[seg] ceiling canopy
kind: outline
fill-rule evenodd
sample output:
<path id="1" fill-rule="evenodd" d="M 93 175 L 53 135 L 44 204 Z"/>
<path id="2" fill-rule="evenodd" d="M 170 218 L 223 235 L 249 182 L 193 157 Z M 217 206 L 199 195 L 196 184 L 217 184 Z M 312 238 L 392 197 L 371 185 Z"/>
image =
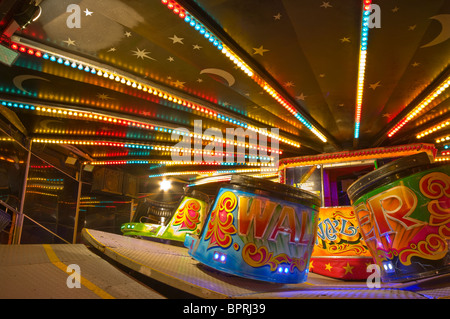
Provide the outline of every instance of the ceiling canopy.
<path id="1" fill-rule="evenodd" d="M 0 87 L 1 113 L 17 130 L 38 147 L 52 148 L 78 158 L 83 164 L 112 165 L 143 175 L 155 176 L 175 172 L 179 176 L 214 170 L 272 173 L 271 159 L 422 142 L 436 144 L 439 156 L 444 156 L 449 133 L 450 33 L 450 2 L 443 0 L 338 1 L 298 0 L 168 0 L 135 1 L 113 0 L 43 0 L 34 3 L 33 21 L 23 29 L 13 32 L 7 28 L 11 20 L 19 21 L 19 9 L 9 1 L 0 2 L 3 12 L 8 8 L 16 15 L 2 14 L 2 45 L 11 55 L 18 54 L 13 63 L 0 64 Z M 250 135 L 240 146 L 239 129 Z"/>

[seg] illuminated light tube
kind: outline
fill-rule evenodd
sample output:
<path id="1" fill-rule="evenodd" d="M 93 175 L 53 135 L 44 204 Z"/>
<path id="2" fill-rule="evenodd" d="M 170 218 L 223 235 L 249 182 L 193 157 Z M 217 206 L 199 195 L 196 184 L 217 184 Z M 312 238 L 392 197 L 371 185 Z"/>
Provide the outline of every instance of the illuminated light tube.
<path id="1" fill-rule="evenodd" d="M 106 79 L 139 89 L 149 94 L 157 95 L 157 96 L 181 105 L 187 109 L 185 110 L 200 111 L 202 116 L 211 116 L 224 122 L 234 124 L 238 126 L 255 130 L 259 129 L 245 122 L 224 114 L 219 113 L 207 107 L 180 97 L 176 95 L 155 87 L 146 83 L 141 82 L 126 75 L 121 74 L 117 71 L 111 71 L 102 66 L 95 65 L 90 62 L 85 62 L 66 57 L 59 53 L 55 53 L 41 49 L 27 43 L 27 47 L 14 43 L 12 44 L 18 47 L 23 47 L 25 51 L 31 47 L 35 50 L 39 50 L 40 55 L 43 59 L 58 63 L 76 69 L 95 74 Z M 299 143 L 280 136 L 270 136 L 268 132 L 260 131 L 260 134 L 266 135 L 297 148 L 301 147 Z M 322 134 L 321 140 L 326 140 Z M 20 38 L 16 39 L 20 41 Z"/>
<path id="2" fill-rule="evenodd" d="M 448 136 L 439 137 L 441 138 L 436 139 L 436 141 L 435 141 L 437 144 L 442 143 L 449 141 L 450 141 L 450 135 L 446 135 Z"/>
<path id="3" fill-rule="evenodd" d="M 234 166 L 234 165 L 257 166 L 274 166 L 274 163 L 253 163 L 241 162 L 237 163 L 215 162 L 217 161 L 212 162 L 200 161 L 202 162 L 191 161 L 187 162 L 179 161 L 152 160 L 151 160 L 110 160 L 106 161 L 102 161 L 84 162 L 85 165 L 90 164 L 90 165 L 99 166 L 127 165 L 134 164 L 140 165 L 145 164 L 158 164 L 168 166 L 196 165 L 209 165 L 207 166 L 215 165 L 230 166 L 230 164 Z"/>
<path id="4" fill-rule="evenodd" d="M 136 128 L 148 130 L 156 132 L 171 134 L 174 133 L 187 136 L 189 134 L 182 131 L 158 125 L 155 123 L 141 122 L 121 117 L 116 117 L 105 113 L 86 111 L 73 108 L 67 108 L 47 106 L 38 106 L 19 103 L 20 102 L 4 101 L 0 100 L 0 104 L 12 108 L 19 108 L 43 113 L 47 116 L 79 118 L 85 120 L 105 122 L 112 124 Z M 248 127 L 252 130 L 261 134 L 263 133 L 267 136 L 276 139 L 276 136 L 272 134 L 255 127 Z M 300 147 L 300 144 L 281 137 L 279 140 L 295 147 Z M 213 136 L 206 135 L 202 134 L 199 138 L 206 140 L 212 140 Z M 271 151 L 282 154 L 282 150 L 276 150 L 269 148 L 263 148 L 263 150 Z M 254 148 L 260 146 L 246 143 L 245 148 Z M 236 143 L 232 141 L 224 139 L 220 139 L 224 143 Z"/>
<path id="5" fill-rule="evenodd" d="M 100 146 L 128 148 L 144 150 L 163 151 L 189 153 L 192 155 L 198 154 L 209 155 L 213 155 L 208 151 L 203 150 L 199 151 L 194 149 L 188 148 L 183 148 L 171 146 L 159 145 L 152 145 L 137 143 L 129 143 L 110 141 L 86 140 L 60 139 L 38 138 L 33 138 L 31 142 L 36 143 L 59 144 L 70 145 Z M 273 163 L 261 163 L 244 162 L 240 163 L 234 163 L 239 164 L 246 163 L 246 165 L 250 165 L 273 166 Z M 262 160 L 273 160 L 273 157 L 264 157 L 254 156 L 255 159 Z M 119 164 L 143 164 L 145 163 L 137 163 L 142 160 L 138 160 L 134 163 L 131 160 L 129 163 L 125 160 Z M 221 156 L 225 155 L 225 153 L 218 153 L 217 155 Z M 222 165 L 228 165 L 231 163 L 226 163 Z M 237 153 L 233 153 L 233 155 L 237 155 Z M 215 163 L 213 162 L 206 162 L 209 163 Z"/>
<path id="6" fill-rule="evenodd" d="M 264 173 L 275 172 L 278 170 L 275 168 L 256 168 L 254 169 L 241 169 L 223 170 L 201 171 L 195 171 L 173 172 L 168 172 L 160 174 L 150 175 L 149 174 L 149 178 L 169 176 L 184 175 L 192 175 L 209 176 L 213 176 L 227 174 L 231 174 L 254 173 Z"/>
<path id="7" fill-rule="evenodd" d="M 443 129 L 448 126 L 450 125 L 450 120 L 446 120 L 428 129 L 423 131 L 416 135 L 416 138 L 419 139 Z"/>
<path id="8" fill-rule="evenodd" d="M 382 147 L 360 150 L 331 153 L 315 155 L 310 155 L 298 157 L 281 159 L 279 162 L 279 168 L 281 172 L 286 167 L 287 167 L 333 163 L 337 163 L 350 162 L 368 159 L 381 158 L 385 158 L 411 155 L 420 152 L 427 152 L 429 156 L 433 156 L 436 151 L 434 144 L 424 144 L 418 143 L 416 144 L 411 144 L 388 147 Z"/>
<path id="9" fill-rule="evenodd" d="M 363 3 L 362 24 L 361 28 L 360 49 L 359 60 L 358 75 L 358 79 L 356 99 L 355 116 L 354 136 L 355 140 L 359 138 L 361 121 L 362 108 L 364 85 L 365 71 L 366 67 L 367 53 L 367 49 L 369 29 L 369 18 L 371 11 L 371 0 L 364 0 Z"/>
<path id="10" fill-rule="evenodd" d="M 392 128 L 388 131 L 387 136 L 390 137 L 394 136 L 400 129 L 413 119 L 417 117 L 424 109 L 428 105 L 437 97 L 441 94 L 446 90 L 447 90 L 450 85 L 450 75 L 434 90 L 425 98 L 412 110 L 404 117 Z"/>
<path id="11" fill-rule="evenodd" d="M 161 0 L 162 4 L 166 5 L 171 10 L 172 10 L 182 18 L 188 25 L 196 30 L 206 38 L 225 56 L 231 61 L 247 75 L 253 79 L 257 84 L 265 90 L 281 105 L 292 114 L 298 120 L 303 124 L 317 137 L 326 144 L 327 140 L 325 136 L 299 113 L 295 109 L 292 105 L 283 98 L 274 89 L 252 70 L 252 68 L 228 47 L 212 32 L 203 24 L 191 14 L 175 1 L 169 0 Z"/>
<path id="12" fill-rule="evenodd" d="M 156 123 L 141 122 L 124 118 L 125 117 L 117 117 L 101 112 L 97 112 L 85 111 L 73 108 L 68 108 L 45 106 L 38 106 L 17 102 L 0 100 L 0 104 L 4 106 L 39 112 L 49 116 L 79 118 L 85 120 L 104 122 L 117 125 L 142 129 L 169 134 L 175 133 L 181 135 L 186 135 L 188 133 L 167 127 L 162 126 Z M 295 147 L 300 147 L 300 144 L 281 137 L 279 140 Z M 200 138 L 207 140 L 212 139 L 212 136 L 202 134 Z M 255 127 L 250 127 L 250 129 L 261 133 L 265 133 L 265 132 Z M 256 147 L 258 145 L 249 144 L 245 144 L 245 148 Z M 277 138 L 273 135 L 269 133 L 265 134 L 265 135 L 273 138 Z M 231 142 L 235 142 L 222 139 L 223 143 Z M 271 147 L 264 149 L 272 151 Z M 281 155 L 283 151 L 279 151 Z"/>

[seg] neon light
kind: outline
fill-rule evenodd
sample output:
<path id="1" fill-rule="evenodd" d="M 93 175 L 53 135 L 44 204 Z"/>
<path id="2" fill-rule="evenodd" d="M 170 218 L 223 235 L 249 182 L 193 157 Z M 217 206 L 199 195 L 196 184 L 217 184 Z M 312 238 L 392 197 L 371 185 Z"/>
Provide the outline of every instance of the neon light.
<path id="1" fill-rule="evenodd" d="M 100 112 L 85 111 L 72 108 L 53 107 L 45 106 L 38 106 L 9 101 L 4 101 L 0 100 L 1 105 L 14 108 L 19 108 L 27 110 L 36 111 L 47 116 L 78 118 L 85 120 L 104 122 L 111 124 L 148 130 L 156 132 L 171 134 L 173 133 L 184 136 L 188 136 L 188 133 L 167 127 L 158 126 L 151 122 L 141 122 L 120 117 L 111 116 L 111 115 Z M 276 135 L 272 134 L 260 129 L 251 127 L 250 129 L 260 134 L 264 134 L 269 137 L 276 139 Z M 223 143 L 223 145 L 230 144 L 239 145 L 233 140 L 219 139 L 215 136 L 214 141 Z M 213 136 L 201 134 L 195 137 L 205 140 L 213 140 Z M 267 147 L 260 150 L 266 151 L 270 151 L 275 153 L 282 154 L 281 150 L 274 149 Z M 252 148 L 256 148 L 260 149 L 257 145 L 245 143 L 238 146 L 243 146 L 248 149 Z M 51 133 L 66 134 L 64 130 L 48 130 L 43 133 Z M 285 140 L 287 144 L 294 146 L 300 146 L 300 145 L 282 138 L 279 140 Z M 122 133 L 110 133 L 114 136 L 119 137 L 124 137 Z M 109 134 L 95 133 L 98 135 L 108 135 Z M 80 134 L 90 134 L 86 132 Z M 73 132 L 69 134 L 78 134 Z M 192 132 L 190 137 L 193 137 Z M 129 137 L 127 132 L 127 137 Z"/>
<path id="2" fill-rule="evenodd" d="M 303 124 L 316 136 L 323 142 L 326 143 L 327 141 L 326 137 L 297 111 L 294 106 L 287 101 L 262 78 L 256 74 L 248 64 L 247 64 L 236 54 L 228 47 L 212 32 L 197 19 L 180 5 L 174 1 L 170 0 L 167 1 L 163 0 L 162 3 L 175 12 L 179 14 L 180 18 L 183 18 L 185 22 L 207 38 L 215 47 L 247 75 L 253 79 L 257 84 L 265 90 L 281 105 L 286 109 L 298 120 Z"/>
<path id="3" fill-rule="evenodd" d="M 381 147 L 361 150 L 347 151 L 315 155 L 304 156 L 292 158 L 287 158 L 279 160 L 279 171 L 286 167 L 297 166 L 315 165 L 325 163 L 344 163 L 344 161 L 355 161 L 367 159 L 381 158 L 385 158 L 410 155 L 419 152 L 427 152 L 429 155 L 434 157 L 434 152 L 436 152 L 436 147 L 432 144 L 410 144 L 406 145 L 402 145 L 390 147 Z"/>
<path id="4" fill-rule="evenodd" d="M 139 143 L 128 143 L 108 141 L 61 139 L 33 138 L 31 142 L 36 143 L 61 144 L 70 145 L 100 146 L 127 148 L 160 151 L 188 153 L 192 155 L 198 154 L 211 155 L 211 152 L 203 150 L 194 150 L 190 148 L 183 148 L 171 146 L 159 145 L 151 145 Z M 120 160 L 118 161 L 111 161 L 95 162 L 99 165 L 112 165 L 135 164 L 149 164 L 151 161 L 135 160 Z M 234 165 L 238 165 L 244 163 L 249 166 L 273 166 L 275 163 L 267 163 L 243 162 L 241 163 L 231 163 Z M 253 159 L 263 160 L 274 159 L 271 157 L 266 157 L 254 156 Z M 210 161 L 212 162 L 205 162 L 205 165 L 217 165 L 222 162 Z M 182 161 L 177 162 L 171 162 L 175 165 L 179 165 L 185 163 Z M 216 155 L 223 157 L 226 153 L 216 152 Z M 220 165 L 230 165 L 230 163 L 224 163 Z M 196 162 L 185 162 L 190 164 L 194 163 Z M 248 155 L 246 158 L 249 159 Z"/>
<path id="5" fill-rule="evenodd" d="M 210 166 L 213 165 L 232 166 L 236 165 L 255 166 L 274 166 L 274 163 L 250 163 L 246 162 L 238 163 L 215 162 L 199 161 L 177 161 L 155 160 L 143 160 L 134 159 L 130 160 L 120 160 L 100 161 L 86 162 L 84 163 L 96 166 L 106 166 L 119 165 L 142 164 L 158 164 L 168 166 L 193 165 L 206 165 Z"/>
<path id="6" fill-rule="evenodd" d="M 200 115 L 209 118 L 213 117 L 223 122 L 229 123 L 251 130 L 257 131 L 260 129 L 243 121 L 215 111 L 205 106 L 188 100 L 154 87 L 148 84 L 140 82 L 125 75 L 119 74 L 121 72 L 105 70 L 88 62 L 83 62 L 66 57 L 61 54 L 54 54 L 50 52 L 43 52 L 42 58 L 76 69 L 83 70 L 99 76 L 137 89 L 147 93 L 152 94 L 168 101 L 184 106 L 187 110 L 200 111 Z M 280 140 L 282 142 L 298 148 L 301 147 L 299 143 L 280 136 L 271 135 L 265 131 L 260 131 L 261 134 Z M 23 47 L 25 52 L 27 48 Z"/>
<path id="7" fill-rule="evenodd" d="M 371 11 L 371 0 L 364 0 L 363 2 L 362 25 L 361 29 L 360 48 L 359 61 L 358 76 L 357 91 L 356 100 L 355 117 L 354 136 L 355 140 L 359 138 L 360 129 L 361 121 L 362 107 L 362 103 L 364 87 L 364 82 L 366 65 L 367 53 L 367 48 L 369 29 L 369 18 Z"/>
<path id="8" fill-rule="evenodd" d="M 275 172 L 278 170 L 275 168 L 257 168 L 253 169 L 241 169 L 223 170 L 201 171 L 196 171 L 168 172 L 160 174 L 150 175 L 149 174 L 149 178 L 169 176 L 184 175 L 193 175 L 208 176 L 212 176 L 228 174 L 232 174 L 255 173 L 262 173 Z"/>
<path id="9" fill-rule="evenodd" d="M 445 91 L 450 85 L 450 75 L 434 90 L 424 99 L 412 110 L 392 128 L 388 131 L 387 136 L 390 137 L 394 136 L 398 131 L 410 121 L 419 115 L 424 109 L 428 105 L 437 97 Z"/>
<path id="10" fill-rule="evenodd" d="M 448 141 L 450 141 L 450 135 L 448 135 L 443 137 L 442 137 L 436 140 L 436 142 L 437 144 L 442 143 Z"/>
<path id="11" fill-rule="evenodd" d="M 450 125 L 450 121 L 448 120 L 446 120 L 434 126 L 417 134 L 416 138 L 419 139 L 428 135 L 436 132 L 443 129 L 448 126 Z"/>

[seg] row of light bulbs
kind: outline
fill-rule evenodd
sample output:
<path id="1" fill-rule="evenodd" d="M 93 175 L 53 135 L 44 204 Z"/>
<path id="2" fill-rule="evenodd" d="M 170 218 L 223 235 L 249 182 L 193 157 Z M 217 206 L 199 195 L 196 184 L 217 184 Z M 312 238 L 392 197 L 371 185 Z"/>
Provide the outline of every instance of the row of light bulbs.
<path id="1" fill-rule="evenodd" d="M 445 128 L 450 125 L 450 120 L 446 120 L 428 129 L 417 134 L 416 138 L 419 139 L 428 135 L 436 132 Z"/>
<path id="2" fill-rule="evenodd" d="M 326 137 L 308 121 L 287 101 L 269 84 L 260 77 L 236 54 L 205 26 L 201 22 L 188 12 L 179 4 L 175 1 L 171 0 L 162 0 L 162 3 L 166 6 L 201 34 L 203 35 L 229 59 L 239 68 L 272 96 L 275 100 L 292 114 L 323 142 L 326 143 L 327 141 Z"/>
<path id="3" fill-rule="evenodd" d="M 0 104 L 6 106 L 16 108 L 21 108 L 42 113 L 46 115 L 59 116 L 67 116 L 86 120 L 99 121 L 117 125 L 121 125 L 129 127 L 144 129 L 168 134 L 175 133 L 179 135 L 188 136 L 202 139 L 208 141 L 215 141 L 227 144 L 233 144 L 236 146 L 242 146 L 251 149 L 255 149 L 282 154 L 282 150 L 266 147 L 262 147 L 248 143 L 241 143 L 223 138 L 219 138 L 203 134 L 193 133 L 187 133 L 181 130 L 173 129 L 165 127 L 152 125 L 147 123 L 115 117 L 98 112 L 84 111 L 57 107 L 39 106 L 30 105 L 26 104 L 26 107 L 21 103 L 9 101 L 0 101 Z M 267 133 L 266 130 L 255 128 L 251 128 L 256 132 L 260 134 L 265 134 L 270 137 L 276 139 L 277 135 L 271 133 Z M 293 142 L 293 146 L 300 146 Z"/>
<path id="4" fill-rule="evenodd" d="M 255 169 L 241 169 L 223 170 L 219 170 L 201 171 L 197 170 L 197 171 L 172 172 L 168 172 L 160 174 L 150 175 L 149 176 L 150 178 L 159 177 L 171 176 L 182 175 L 191 175 L 210 176 L 226 174 L 245 173 L 265 173 L 276 172 L 278 168 L 257 168 Z"/>
<path id="5" fill-rule="evenodd" d="M 427 106 L 450 86 L 450 75 L 434 90 L 401 120 L 392 128 L 388 131 L 387 136 L 390 137 L 394 136 L 401 128 L 409 122 L 420 114 L 424 109 Z"/>
<path id="6" fill-rule="evenodd" d="M 357 93 L 356 98 L 355 117 L 354 136 L 355 140 L 359 138 L 360 128 L 361 122 L 362 106 L 364 86 L 365 73 L 367 56 L 368 36 L 369 30 L 369 18 L 371 11 L 371 0 L 363 0 L 363 7 L 362 22 L 360 44 L 360 48 L 359 63 L 358 72 Z"/>
<path id="7" fill-rule="evenodd" d="M 270 162 L 265 163 L 263 162 L 247 162 L 237 163 L 233 162 L 227 163 L 228 162 L 206 161 L 176 161 L 154 160 L 114 160 L 110 161 L 101 161 L 85 162 L 86 166 L 88 164 L 96 166 L 111 165 L 115 165 L 144 164 L 158 164 L 167 166 L 194 165 L 205 165 L 236 166 L 234 165 L 257 166 L 266 167 L 275 166 L 275 164 Z"/>
<path id="8" fill-rule="evenodd" d="M 96 146 L 103 146 L 116 147 L 129 148 L 144 149 L 158 151 L 169 151 L 173 153 L 175 152 L 183 154 L 192 154 L 190 155 L 201 154 L 211 156 L 234 156 L 239 154 L 237 153 L 228 153 L 216 152 L 205 150 L 199 150 L 188 148 L 183 148 L 175 146 L 150 145 L 146 144 L 136 143 L 127 143 L 119 142 L 103 141 L 81 140 L 57 139 L 37 138 L 33 138 L 31 142 L 36 143 L 59 144 L 75 145 Z M 244 158 L 251 159 L 255 159 L 263 161 L 273 161 L 275 158 L 268 156 L 259 156 L 245 155 Z"/>
<path id="9" fill-rule="evenodd" d="M 180 105 L 192 110 L 197 111 L 206 116 L 212 117 L 223 122 L 229 123 L 255 131 L 257 131 L 272 138 L 277 139 L 286 144 L 299 148 L 300 144 L 294 141 L 274 134 L 270 134 L 266 131 L 260 129 L 245 122 L 217 112 L 204 106 L 179 97 L 175 95 L 139 82 L 128 77 L 102 68 L 89 63 L 77 61 L 67 57 L 62 57 L 61 54 L 54 54 L 43 50 L 39 50 L 43 52 L 42 57 L 44 59 L 79 70 L 87 72 L 133 88 L 140 90 L 149 94 L 152 94 L 161 98 Z M 17 46 L 19 45 L 13 42 L 12 46 Z"/>

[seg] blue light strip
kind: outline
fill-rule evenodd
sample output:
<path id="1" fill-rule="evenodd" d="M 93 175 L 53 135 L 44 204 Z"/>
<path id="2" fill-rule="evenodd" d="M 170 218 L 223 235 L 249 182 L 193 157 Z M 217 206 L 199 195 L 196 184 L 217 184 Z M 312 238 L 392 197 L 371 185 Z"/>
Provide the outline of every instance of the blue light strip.
<path id="1" fill-rule="evenodd" d="M 362 107 L 362 101 L 364 86 L 364 82 L 366 62 L 368 41 L 369 31 L 369 22 L 371 11 L 371 0 L 363 0 L 362 26 L 361 30 L 360 49 L 359 63 L 358 78 L 358 82 L 356 104 L 355 117 L 354 138 L 357 139 L 359 138 L 360 130 Z"/>

